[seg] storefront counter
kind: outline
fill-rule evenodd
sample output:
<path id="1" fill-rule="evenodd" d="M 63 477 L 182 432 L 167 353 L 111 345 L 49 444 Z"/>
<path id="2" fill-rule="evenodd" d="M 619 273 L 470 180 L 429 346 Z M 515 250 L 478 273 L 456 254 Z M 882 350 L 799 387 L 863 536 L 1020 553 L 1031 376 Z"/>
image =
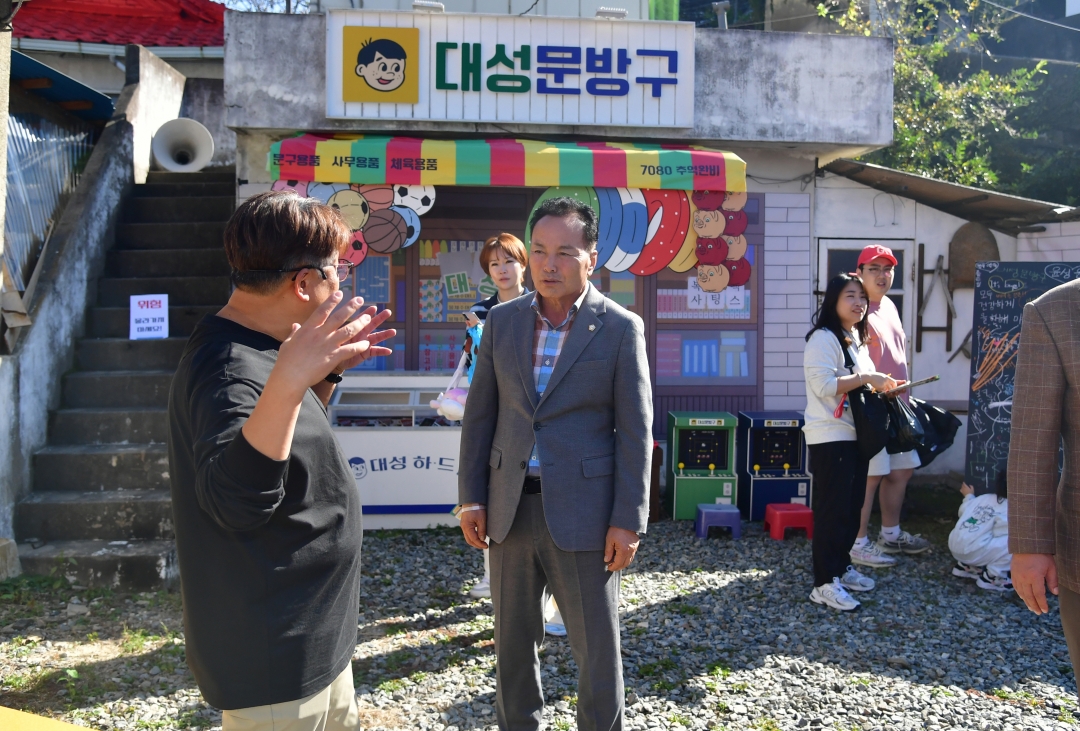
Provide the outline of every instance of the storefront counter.
<path id="1" fill-rule="evenodd" d="M 365 529 L 427 528 L 431 526 L 458 524 L 450 512 L 457 502 L 457 477 L 461 427 L 440 417 L 429 404 L 446 386 L 451 376 L 399 371 L 346 376 L 335 392 L 328 409 L 333 429 L 352 468 L 362 499 Z"/>

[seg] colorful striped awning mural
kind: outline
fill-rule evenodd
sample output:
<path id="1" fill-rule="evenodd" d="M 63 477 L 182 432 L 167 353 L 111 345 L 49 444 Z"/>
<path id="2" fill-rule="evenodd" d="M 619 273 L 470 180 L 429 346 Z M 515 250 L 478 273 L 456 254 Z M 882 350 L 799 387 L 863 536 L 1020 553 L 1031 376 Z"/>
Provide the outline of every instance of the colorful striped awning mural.
<path id="1" fill-rule="evenodd" d="M 364 184 L 545 187 L 566 186 L 746 192 L 745 162 L 733 153 L 696 146 L 608 142 L 550 142 L 514 139 L 470 140 L 444 140 L 379 136 L 325 136 L 304 134 L 272 144 L 267 165 L 273 180 Z"/>

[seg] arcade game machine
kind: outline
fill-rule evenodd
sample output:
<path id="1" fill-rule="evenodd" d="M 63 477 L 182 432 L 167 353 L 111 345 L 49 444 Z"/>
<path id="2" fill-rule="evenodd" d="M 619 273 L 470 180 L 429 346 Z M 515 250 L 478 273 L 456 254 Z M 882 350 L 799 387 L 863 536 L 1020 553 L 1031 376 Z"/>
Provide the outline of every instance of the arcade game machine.
<path id="1" fill-rule="evenodd" d="M 807 449 L 802 430 L 803 416 L 796 411 L 756 411 L 752 412 L 740 412 L 738 419 L 738 452 L 737 463 L 738 485 L 738 506 L 744 517 L 752 521 L 763 521 L 766 505 L 772 503 L 794 503 L 810 506 L 812 487 L 812 477 L 807 471 Z"/>
<path id="2" fill-rule="evenodd" d="M 665 508 L 674 520 L 695 519 L 698 503 L 736 504 L 736 479 L 734 469 L 735 437 L 736 418 L 728 412 L 669 412 L 667 434 L 669 456 Z"/>

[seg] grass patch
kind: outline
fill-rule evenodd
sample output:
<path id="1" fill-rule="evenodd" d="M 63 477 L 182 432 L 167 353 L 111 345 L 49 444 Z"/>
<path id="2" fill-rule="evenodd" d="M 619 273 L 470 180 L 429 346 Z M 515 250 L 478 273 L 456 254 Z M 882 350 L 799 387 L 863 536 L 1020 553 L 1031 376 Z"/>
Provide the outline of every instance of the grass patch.
<path id="1" fill-rule="evenodd" d="M 701 611 L 698 607 L 684 603 L 674 603 L 670 605 L 671 610 L 685 616 L 691 616 L 700 615 Z"/>
<path id="2" fill-rule="evenodd" d="M 403 679 L 397 678 L 399 679 L 392 679 L 381 682 L 377 687 L 377 689 L 389 694 L 402 690 L 407 686 L 407 682 Z"/>
<path id="3" fill-rule="evenodd" d="M 688 728 L 691 724 L 691 719 L 684 715 L 675 713 L 677 714 L 672 714 L 669 718 L 670 724 L 677 724 Z"/>
<path id="4" fill-rule="evenodd" d="M 782 731 L 782 728 L 776 720 L 771 718 L 759 718 L 753 723 L 754 724 L 750 727 L 756 731 Z"/>

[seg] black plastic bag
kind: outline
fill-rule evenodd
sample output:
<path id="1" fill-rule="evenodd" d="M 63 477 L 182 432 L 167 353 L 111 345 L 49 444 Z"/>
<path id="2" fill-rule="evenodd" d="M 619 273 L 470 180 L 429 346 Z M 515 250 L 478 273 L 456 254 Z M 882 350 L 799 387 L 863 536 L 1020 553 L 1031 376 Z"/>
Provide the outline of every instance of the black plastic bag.
<path id="1" fill-rule="evenodd" d="M 864 385 L 846 393 L 857 435 L 857 441 L 861 455 L 868 461 L 887 447 L 890 429 L 890 416 L 885 397 L 873 391 L 870 386 Z M 841 341 L 845 364 L 849 371 L 854 375 L 854 363 L 848 349 Z"/>
<path id="2" fill-rule="evenodd" d="M 910 406 L 899 396 L 885 398 L 890 415 L 886 450 L 890 455 L 915 450 L 923 444 L 925 432 L 922 424 Z"/>
<path id="3" fill-rule="evenodd" d="M 921 463 L 920 467 L 924 467 L 931 463 L 935 458 L 953 444 L 956 434 L 962 423 L 956 416 L 949 412 L 925 401 L 911 397 L 910 406 L 924 428 L 924 437 L 923 442 L 917 449 Z"/>

